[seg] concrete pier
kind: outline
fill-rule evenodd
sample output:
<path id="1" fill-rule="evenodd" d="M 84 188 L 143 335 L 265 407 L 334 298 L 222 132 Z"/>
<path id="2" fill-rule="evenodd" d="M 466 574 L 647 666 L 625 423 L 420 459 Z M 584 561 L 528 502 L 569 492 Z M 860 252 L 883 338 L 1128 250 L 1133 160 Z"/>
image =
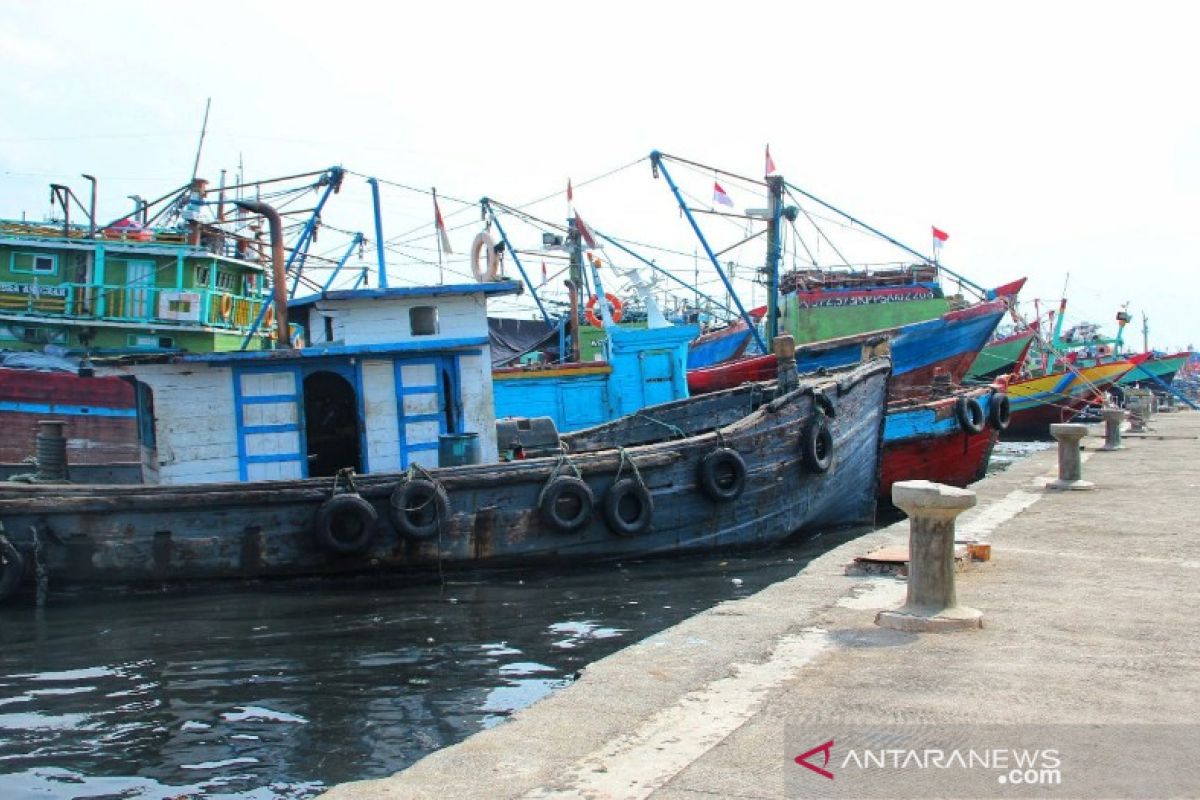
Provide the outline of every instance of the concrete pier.
<path id="1" fill-rule="evenodd" d="M 957 519 L 958 538 L 990 542 L 993 557 L 957 575 L 958 591 L 988 614 L 987 627 L 950 635 L 916 634 L 878 628 L 874 616 L 905 601 L 907 582 L 891 577 L 847 576 L 845 564 L 871 550 L 907 546 L 907 520 L 836 548 L 810 563 L 795 576 L 744 599 L 724 603 L 587 667 L 575 683 L 513 716 L 508 722 L 433 754 L 393 777 L 334 787 L 328 798 L 655 798 L 659 800 L 784 797 L 798 767 L 793 757 L 820 749 L 825 739 L 790 741 L 791 731 L 854 724 L 1191 724 L 1200 718 L 1200 690 L 1194 674 L 1200 659 L 1200 536 L 1191 499 L 1200 483 L 1200 413 L 1179 413 L 1160 419 L 1159 438 L 1128 441 L 1121 458 L 1091 457 L 1102 442 L 1098 425 L 1082 453 L 1096 492 L 1045 492 L 1041 488 L 1059 472 L 1054 450 L 1038 453 L 971 487 L 979 503 Z M 929 770 L 927 797 L 961 796 L 943 770 Z M 1071 762 L 1067 780 L 1111 763 Z M 833 791 L 841 782 L 815 783 L 813 793 Z M 1152 774 L 1157 762 L 1137 760 L 1137 770 Z"/>

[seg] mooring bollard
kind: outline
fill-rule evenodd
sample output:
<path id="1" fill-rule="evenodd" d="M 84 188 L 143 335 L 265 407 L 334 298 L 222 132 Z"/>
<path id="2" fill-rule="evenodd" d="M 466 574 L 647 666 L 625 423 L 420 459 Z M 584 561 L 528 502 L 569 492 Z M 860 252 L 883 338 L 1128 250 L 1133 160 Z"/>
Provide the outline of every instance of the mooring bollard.
<path id="1" fill-rule="evenodd" d="M 773 351 L 777 361 L 777 378 L 780 390 L 786 392 L 796 387 L 798 378 L 795 355 L 795 340 L 790 334 L 783 334 L 776 337 L 772 343 Z"/>
<path id="2" fill-rule="evenodd" d="M 886 628 L 910 632 L 944 632 L 982 627 L 982 612 L 957 604 L 954 565 L 955 518 L 976 503 L 976 492 L 921 480 L 896 482 L 892 489 L 892 502 L 909 516 L 910 528 L 908 586 L 906 604 L 898 610 L 878 612 L 875 624 Z"/>
<path id="3" fill-rule="evenodd" d="M 1058 442 L 1058 456 L 1059 478 L 1047 485 L 1049 489 L 1064 490 L 1089 490 L 1095 488 L 1093 483 L 1082 479 L 1082 465 L 1080 453 L 1080 440 L 1087 435 L 1088 429 L 1084 424 L 1050 424 L 1050 433 Z"/>
<path id="4" fill-rule="evenodd" d="M 36 436 L 37 480 L 41 482 L 65 482 L 67 478 L 66 440 L 64 436 L 65 420 L 43 420 L 38 422 L 39 430 Z"/>
<path id="5" fill-rule="evenodd" d="M 1129 414 L 1130 432 L 1135 433 L 1141 433 L 1145 431 L 1145 413 L 1143 410 L 1142 399 L 1139 395 L 1133 394 L 1128 394 L 1126 400 L 1126 406 Z"/>
<path id="6" fill-rule="evenodd" d="M 1101 411 L 1101 416 L 1105 424 L 1105 444 L 1101 449 L 1105 451 L 1112 451 L 1125 449 L 1121 442 L 1121 426 L 1125 415 L 1123 410 L 1116 407 L 1104 407 Z"/>

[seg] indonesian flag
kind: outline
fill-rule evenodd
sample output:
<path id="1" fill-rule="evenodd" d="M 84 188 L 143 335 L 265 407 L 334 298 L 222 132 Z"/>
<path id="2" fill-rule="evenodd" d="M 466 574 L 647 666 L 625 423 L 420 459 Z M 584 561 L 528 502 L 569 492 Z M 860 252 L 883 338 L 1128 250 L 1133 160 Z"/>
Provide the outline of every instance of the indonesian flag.
<path id="1" fill-rule="evenodd" d="M 453 254 L 443 217 L 442 217 L 436 196 L 434 197 L 435 223 L 440 239 L 442 249 L 445 254 Z"/>
<path id="2" fill-rule="evenodd" d="M 769 148 L 769 144 L 767 144 L 765 154 L 765 175 L 769 175 L 774 174 L 777 170 L 774 162 L 771 156 Z"/>
<path id="3" fill-rule="evenodd" d="M 575 223 L 581 237 L 588 248 L 593 249 L 597 247 L 595 240 L 591 232 L 585 224 L 581 216 L 576 211 L 575 218 Z"/>
<path id="4" fill-rule="evenodd" d="M 547 267 L 545 261 L 541 261 L 541 285 L 545 286 L 548 280 L 547 271 Z"/>
<path id="5" fill-rule="evenodd" d="M 567 194 L 567 199 L 569 204 L 573 202 L 573 191 L 571 179 L 568 179 Z"/>
<path id="6" fill-rule="evenodd" d="M 936 260 L 940 253 L 941 248 L 944 242 L 948 240 L 948 234 L 936 227 L 932 227 L 932 241 L 934 258 Z"/>
<path id="7" fill-rule="evenodd" d="M 714 181 L 713 194 L 713 199 L 715 203 L 731 208 L 734 207 L 734 203 L 730 197 L 720 185 L 718 182 Z"/>

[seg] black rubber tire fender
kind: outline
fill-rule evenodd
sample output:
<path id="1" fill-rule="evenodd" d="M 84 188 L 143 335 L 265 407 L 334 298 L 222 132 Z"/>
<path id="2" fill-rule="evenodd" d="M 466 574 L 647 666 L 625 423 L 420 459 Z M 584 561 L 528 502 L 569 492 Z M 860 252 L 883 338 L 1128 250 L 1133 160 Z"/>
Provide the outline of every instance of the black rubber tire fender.
<path id="1" fill-rule="evenodd" d="M 747 472 L 745 461 L 736 450 L 726 447 L 719 447 L 707 453 L 700 461 L 698 468 L 699 485 L 706 496 L 717 502 L 730 502 L 736 500 L 744 491 Z"/>
<path id="2" fill-rule="evenodd" d="M 393 491 L 389 499 L 389 519 L 397 531 L 405 538 L 415 541 L 427 541 L 435 538 L 445 529 L 450 517 L 449 497 L 441 484 L 424 478 L 402 481 Z"/>
<path id="3" fill-rule="evenodd" d="M 801 431 L 801 454 L 804 465 L 810 471 L 818 473 L 824 473 L 832 466 L 834 455 L 834 444 L 832 434 L 824 417 L 819 415 L 808 422 Z"/>
<path id="4" fill-rule="evenodd" d="M 378 515 L 373 505 L 356 493 L 346 493 L 332 496 L 321 505 L 314 520 L 313 530 L 318 543 L 326 551 L 342 555 L 358 554 L 366 550 L 374 536 Z"/>
<path id="5" fill-rule="evenodd" d="M 990 423 L 995 430 L 1002 432 L 1008 428 L 1011 421 L 1011 400 L 1006 393 L 997 392 L 992 395 L 989 402 L 988 418 Z"/>
<path id="6" fill-rule="evenodd" d="M 24 576 L 25 568 L 25 562 L 23 557 L 17 549 L 7 538 L 0 536 L 0 601 L 5 600 L 16 593 Z"/>
<path id="7" fill-rule="evenodd" d="M 955 415 L 958 422 L 963 431 L 969 434 L 978 434 L 984 429 L 987 419 L 980 403 L 975 397 L 959 397 L 955 404 Z"/>
<path id="8" fill-rule="evenodd" d="M 632 478 L 622 478 L 614 483 L 605 494 L 603 505 L 604 518 L 610 529 L 616 534 L 622 536 L 635 536 L 649 529 L 653 515 L 653 500 L 647 488 L 640 482 Z"/>
<path id="9" fill-rule="evenodd" d="M 595 504 L 593 492 L 586 482 L 578 478 L 567 476 L 559 476 L 546 485 L 539 496 L 538 507 L 540 517 L 545 524 L 557 531 L 567 533 L 575 531 L 586 525 L 592 517 Z"/>

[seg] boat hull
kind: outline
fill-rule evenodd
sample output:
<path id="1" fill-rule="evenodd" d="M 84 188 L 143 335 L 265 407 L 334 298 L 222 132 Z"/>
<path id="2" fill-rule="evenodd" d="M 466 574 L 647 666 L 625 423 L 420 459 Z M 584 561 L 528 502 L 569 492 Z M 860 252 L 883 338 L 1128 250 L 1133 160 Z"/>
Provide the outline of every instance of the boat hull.
<path id="1" fill-rule="evenodd" d="M 1007 389 L 1012 405 L 1012 417 L 1008 432 L 1014 435 L 1047 437 L 1050 425 L 1069 421 L 1087 406 L 1102 399 L 1105 391 L 1133 367 L 1132 362 L 1125 360 L 1086 367 L 1076 371 L 1061 371 L 1042 376 L 1010 381 Z"/>
<path id="2" fill-rule="evenodd" d="M 955 384 L 960 381 L 1004 314 L 1006 307 L 1004 301 L 996 300 L 949 313 L 937 319 L 915 323 L 896 330 L 873 332 L 796 347 L 797 367 L 801 372 L 845 366 L 858 362 L 871 353 L 879 342 L 890 338 L 891 355 L 895 365 L 890 392 L 891 399 L 901 399 L 928 387 L 935 374 L 946 373 Z M 736 360 L 702 370 L 688 370 L 688 390 L 694 394 L 730 388 L 746 381 L 765 380 L 773 377 L 776 364 L 774 356 L 761 356 Z"/>
<path id="3" fill-rule="evenodd" d="M 18 465 L 26 458 L 35 454 L 37 421 L 51 419 L 65 421 L 64 435 L 67 440 L 67 462 L 81 474 L 99 465 L 117 469 L 126 468 L 140 475 L 140 465 L 135 390 L 130 382 L 114 377 L 80 377 L 72 373 L 0 368 L 0 464 Z"/>
<path id="4" fill-rule="evenodd" d="M 1024 361 L 1036 335 L 1034 331 L 1023 331 L 988 343 L 981 351 L 966 373 L 966 379 L 973 381 L 990 381 L 1003 376 L 1009 375 Z"/>
<path id="5" fill-rule="evenodd" d="M 405 477 L 396 473 L 355 477 L 357 492 L 379 516 L 361 553 L 333 554 L 320 545 L 314 529 L 320 507 L 332 497 L 332 479 L 168 486 L 13 486 L 0 488 L 0 517 L 9 538 L 26 557 L 25 588 L 31 584 L 35 544 L 51 585 L 102 582 L 151 582 L 412 570 L 434 575 L 441 566 L 504 566 L 658 555 L 774 542 L 807 529 L 870 523 L 874 515 L 889 360 L 880 359 L 826 376 L 801 377 L 797 389 L 767 401 L 734 423 L 689 436 L 624 448 L 497 464 L 434 469 L 429 473 L 449 499 L 435 538 L 419 541 L 403 536 L 389 517 L 389 500 Z M 575 469 L 596 497 L 596 509 L 580 529 L 568 533 L 551 527 L 538 510 L 543 490 L 554 475 L 575 475 Z M 649 529 L 637 535 L 616 535 L 599 509 L 618 478 L 636 476 L 648 490 L 654 506 Z M 700 459 L 719 447 L 734 448 L 746 462 L 746 482 L 741 495 L 727 502 L 711 500 L 700 490 Z M 802 430 L 818 418 L 826 418 L 833 444 L 833 465 L 824 473 L 806 467 L 799 443 Z M 816 408 L 828 400 L 834 405 L 828 417 Z M 659 414 L 653 407 L 638 416 Z"/>
<path id="6" fill-rule="evenodd" d="M 958 391 L 951 396 L 914 403 L 892 404 L 887 414 L 879 498 L 890 503 L 892 485 L 897 481 L 922 479 L 962 487 L 983 477 L 999 433 L 989 422 L 978 432 L 968 431 L 958 420 L 955 409 L 960 397 L 975 398 L 983 408 L 985 420 L 989 419 L 995 391 L 990 388 L 976 388 Z"/>

